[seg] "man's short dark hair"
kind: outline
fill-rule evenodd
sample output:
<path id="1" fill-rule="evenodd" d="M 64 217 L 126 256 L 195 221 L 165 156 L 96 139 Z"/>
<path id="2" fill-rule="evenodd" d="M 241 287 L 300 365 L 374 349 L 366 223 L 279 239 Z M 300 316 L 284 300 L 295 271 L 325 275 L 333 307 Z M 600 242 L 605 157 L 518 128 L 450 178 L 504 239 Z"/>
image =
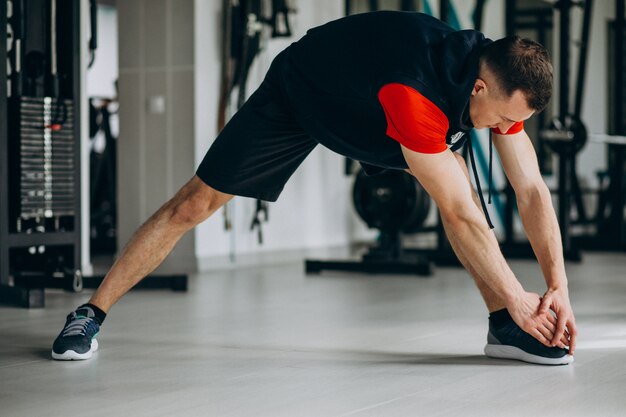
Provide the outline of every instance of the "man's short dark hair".
<path id="1" fill-rule="evenodd" d="M 498 79 L 501 90 L 508 98 L 517 90 L 521 90 L 525 97 L 530 108 L 538 112 L 542 111 L 547 106 L 552 94 L 552 67 L 547 50 L 540 44 L 532 40 L 515 36 L 511 36 L 497 40 L 485 47 L 481 54 L 481 65 L 485 64 Z"/>

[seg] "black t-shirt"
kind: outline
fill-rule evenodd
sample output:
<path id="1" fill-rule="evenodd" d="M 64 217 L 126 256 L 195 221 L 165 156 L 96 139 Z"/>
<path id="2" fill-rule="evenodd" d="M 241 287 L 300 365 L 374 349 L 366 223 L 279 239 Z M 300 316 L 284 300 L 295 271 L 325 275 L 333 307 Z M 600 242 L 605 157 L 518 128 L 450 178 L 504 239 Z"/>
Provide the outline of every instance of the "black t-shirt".
<path id="1" fill-rule="evenodd" d="M 323 145 L 343 155 L 378 167 L 403 169 L 407 167 L 398 142 L 386 136 L 386 118 L 377 96 L 381 87 L 390 83 L 401 83 L 417 90 L 444 112 L 449 121 L 448 140 L 460 132 L 468 132 L 472 127 L 468 117 L 467 104 L 478 73 L 478 61 L 481 49 L 491 42 L 482 33 L 472 30 L 456 31 L 439 20 L 421 13 L 383 11 L 349 16 L 309 30 L 306 35 L 287 49 L 283 76 L 287 96 L 302 126 Z"/>

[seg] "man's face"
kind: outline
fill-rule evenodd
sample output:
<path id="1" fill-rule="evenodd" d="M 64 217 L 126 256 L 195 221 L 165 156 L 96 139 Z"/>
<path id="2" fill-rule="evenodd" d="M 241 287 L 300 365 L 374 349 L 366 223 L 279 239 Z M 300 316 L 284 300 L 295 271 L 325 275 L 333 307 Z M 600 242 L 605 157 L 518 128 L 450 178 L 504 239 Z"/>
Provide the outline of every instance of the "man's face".
<path id="1" fill-rule="evenodd" d="M 482 79 L 477 79 L 471 95 L 469 104 L 470 108 L 470 117 L 475 128 L 479 129 L 486 128 L 498 128 L 502 133 L 506 133 L 514 123 L 526 120 L 532 116 L 534 111 L 528 107 L 527 102 L 523 94 L 520 90 L 516 90 L 511 97 L 507 97 L 499 92 L 496 88 L 490 87 L 496 85 L 492 79 L 490 83 L 488 76 L 486 81 Z"/>

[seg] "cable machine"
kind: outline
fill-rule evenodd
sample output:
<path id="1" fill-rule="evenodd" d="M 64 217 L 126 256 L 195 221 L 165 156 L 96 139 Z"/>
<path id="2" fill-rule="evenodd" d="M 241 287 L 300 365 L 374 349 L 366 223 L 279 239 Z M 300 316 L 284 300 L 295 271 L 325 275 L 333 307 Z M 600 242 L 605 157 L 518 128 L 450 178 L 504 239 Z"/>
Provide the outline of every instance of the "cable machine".
<path id="1" fill-rule="evenodd" d="M 558 156 L 559 162 L 558 215 L 561 230 L 564 252 L 567 258 L 581 260 L 580 250 L 626 250 L 626 222 L 624 218 L 624 179 L 626 139 L 623 113 L 624 107 L 624 73 L 626 69 L 624 62 L 624 0 L 615 1 L 616 18 L 614 23 L 609 25 L 609 87 L 609 106 L 612 110 L 609 114 L 610 134 L 589 134 L 581 118 L 587 54 L 590 31 L 591 14 L 593 5 L 592 0 L 586 0 L 583 5 L 584 9 L 574 107 L 573 113 L 569 106 L 570 87 L 568 65 L 561 65 L 559 71 L 559 115 L 548 128 L 541 132 L 541 136 Z M 576 156 L 584 147 L 588 139 L 607 145 L 608 152 L 607 171 L 598 173 L 600 186 L 596 193 L 598 198 L 594 217 L 588 214 L 582 197 L 590 190 L 583 190 L 579 183 L 576 166 Z M 571 8 L 581 4 L 568 0 L 561 0 L 556 5 L 560 15 L 560 63 L 569 62 L 570 16 Z M 573 225 L 593 226 L 594 232 L 574 234 Z"/>
<path id="2" fill-rule="evenodd" d="M 78 291 L 82 286 L 81 263 L 80 182 L 80 124 L 77 117 L 80 113 L 79 57 L 79 2 L 63 2 L 55 0 L 10 0 L 0 3 L 0 25 L 3 29 L 0 41 L 0 59 L 6 63 L 0 66 L 2 84 L 0 92 L 0 167 L 0 267 L 0 299 L 5 302 L 16 303 L 30 307 L 44 306 L 44 287 L 60 287 Z"/>

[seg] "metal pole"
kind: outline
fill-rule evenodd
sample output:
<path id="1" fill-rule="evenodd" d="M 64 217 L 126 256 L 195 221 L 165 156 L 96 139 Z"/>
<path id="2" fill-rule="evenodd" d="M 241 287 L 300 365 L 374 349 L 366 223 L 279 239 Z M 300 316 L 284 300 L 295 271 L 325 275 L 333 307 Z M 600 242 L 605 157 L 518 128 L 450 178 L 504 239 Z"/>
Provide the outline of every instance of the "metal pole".
<path id="1" fill-rule="evenodd" d="M 414 0 L 401 0 L 400 3 L 400 10 L 405 11 L 415 11 L 416 9 L 415 3 Z"/>
<path id="2" fill-rule="evenodd" d="M 564 125 L 565 119 L 569 111 L 569 52 L 570 30 L 570 11 L 572 3 L 571 0 L 561 0 L 557 5 L 559 12 L 559 24 L 560 22 L 559 34 L 559 117 Z M 562 237 L 563 251 L 566 257 L 570 254 L 572 249 L 570 231 L 570 208 L 572 184 L 571 175 L 573 168 L 573 158 L 562 152 L 559 156 L 559 187 L 558 196 L 559 200 L 558 209 L 558 214 Z"/>
<path id="3" fill-rule="evenodd" d="M 67 12 L 72 14 L 71 23 L 73 27 L 66 32 L 71 33 L 72 43 L 72 74 L 71 78 L 72 86 L 72 107 L 75 120 L 73 124 L 73 138 L 75 142 L 75 151 L 74 160 L 75 168 L 74 181 L 75 185 L 74 216 L 74 272 L 82 275 L 81 270 L 83 261 L 82 256 L 82 225 L 81 218 L 82 214 L 81 201 L 81 185 L 82 179 L 80 166 L 81 156 L 81 124 L 76 120 L 81 113 L 82 103 L 80 99 L 81 85 L 81 68 L 84 62 L 81 58 L 81 32 L 80 28 L 81 2 L 63 2 L 64 8 Z M 58 105 L 62 105 L 59 101 Z"/>
<path id="4" fill-rule="evenodd" d="M 477 0 L 476 3 L 475 10 L 473 16 L 474 29 L 478 31 L 480 31 L 481 30 L 484 7 L 486 0 Z"/>
<path id="5" fill-rule="evenodd" d="M 587 55 L 590 32 L 591 20 L 593 4 L 593 0 L 586 0 L 584 6 L 583 22 L 579 55 L 578 71 L 576 83 L 575 98 L 575 106 L 574 115 L 580 117 L 582 108 L 583 92 L 585 82 Z"/>
<path id="6" fill-rule="evenodd" d="M 505 28 L 506 36 L 514 36 L 516 28 L 515 27 L 516 4 L 516 0 L 506 0 L 505 9 Z"/>
<path id="7" fill-rule="evenodd" d="M 625 11 L 624 0 L 616 0 L 616 5 L 615 9 L 616 13 L 614 32 L 615 37 L 614 42 L 615 47 L 614 56 L 614 81 L 615 79 L 614 91 L 615 97 L 613 105 L 614 113 L 613 134 L 621 135 L 624 134 L 623 109 L 623 103 L 624 93 L 623 89 L 624 77 L 624 67 L 623 63 L 625 18 L 624 15 Z"/>
<path id="8" fill-rule="evenodd" d="M 560 25 L 559 32 L 559 116 L 563 124 L 565 117 L 569 112 L 569 83 L 570 35 L 570 11 L 572 4 L 572 0 L 560 0 L 556 6 L 559 10 L 559 21 Z"/>
<path id="9" fill-rule="evenodd" d="M 542 13 L 537 13 L 538 35 L 538 41 L 540 44 L 545 46 L 547 41 L 547 35 L 546 33 L 547 29 L 552 27 L 551 23 L 548 23 L 546 19 L 546 15 Z M 543 140 L 538 143 L 538 156 L 541 172 L 547 175 L 547 161 L 549 161 L 549 154 L 547 151 L 547 146 Z M 542 129 L 546 124 L 546 112 L 543 111 L 537 115 L 539 128 Z M 553 167 L 550 163 L 549 168 L 551 174 L 553 170 Z M 549 13 L 553 13 L 551 9 Z"/>
<path id="10" fill-rule="evenodd" d="M 514 191 L 507 177 L 506 181 L 505 192 L 506 200 L 504 222 L 505 235 L 504 236 L 504 243 L 507 245 L 513 245 L 515 240 L 514 227 L 514 221 L 515 203 L 516 199 Z M 505 29 L 507 36 L 513 36 L 516 31 L 515 23 L 516 7 L 516 0 L 506 0 L 505 16 L 505 22 L 506 26 Z"/>
<path id="11" fill-rule="evenodd" d="M 440 0 L 440 11 L 439 16 L 440 14 L 440 20 L 446 23 L 448 23 L 449 0 Z"/>
<path id="12" fill-rule="evenodd" d="M 611 204 L 610 223 L 615 244 L 613 246 L 626 251 L 626 235 L 624 215 L 623 211 L 625 203 L 625 199 L 622 191 L 624 188 L 624 168 L 626 157 L 623 146 L 615 145 L 609 145 L 609 156 L 611 159 L 609 167 L 614 175 L 611 176 L 612 189 L 614 198 Z M 624 49 L 625 19 L 625 7 L 624 0 L 616 0 L 615 41 L 615 52 L 614 56 L 615 68 L 615 95 L 614 106 L 615 134 L 622 135 L 625 133 L 623 116 L 624 92 L 624 59 L 623 55 Z"/>
<path id="13" fill-rule="evenodd" d="M 0 192 L 2 196 L 0 199 L 0 287 L 5 286 L 9 284 L 9 250 L 8 246 L 9 226 L 9 198 L 14 198 L 9 192 L 8 169 L 8 132 L 7 125 L 8 117 L 7 94 L 7 83 L 5 82 L 7 73 L 6 57 L 7 59 L 6 24 L 7 2 L 3 0 L 0 4 L 0 27 L 2 27 L 2 32 L 0 36 L 0 61 L 2 64 L 0 67 L 0 179 Z M 0 295 L 2 292 L 2 288 L 0 288 Z M 19 37 L 23 37 L 22 32 Z"/>

